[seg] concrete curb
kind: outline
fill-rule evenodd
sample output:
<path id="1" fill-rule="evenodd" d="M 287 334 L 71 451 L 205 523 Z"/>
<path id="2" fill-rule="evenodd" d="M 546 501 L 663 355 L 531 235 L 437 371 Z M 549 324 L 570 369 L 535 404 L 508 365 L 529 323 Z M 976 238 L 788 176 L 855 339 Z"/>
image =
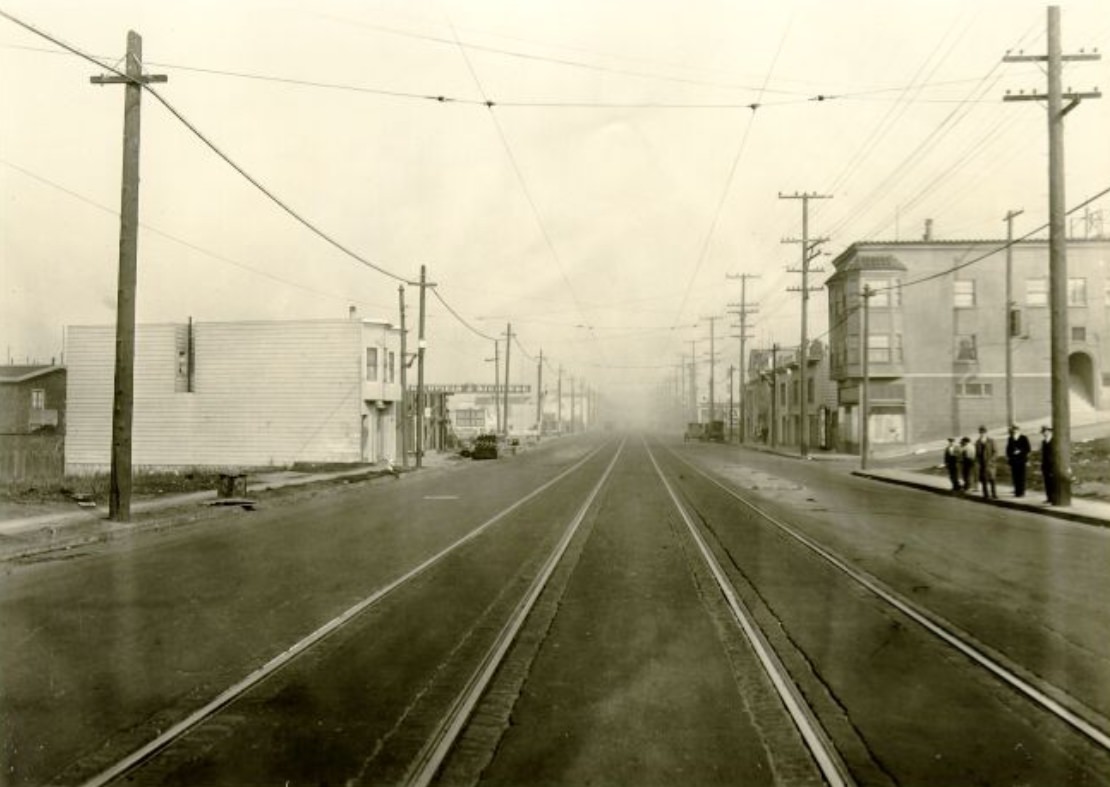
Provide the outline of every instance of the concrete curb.
<path id="1" fill-rule="evenodd" d="M 139 532 L 159 530 L 179 524 L 196 521 L 191 512 L 208 509 L 205 504 L 218 500 L 215 490 L 208 490 L 156 497 L 134 502 L 131 513 L 145 517 L 129 523 L 113 523 L 107 519 L 107 512 L 102 509 L 50 513 L 0 522 L 0 540 L 11 540 L 5 544 L 0 544 L 0 562 L 24 559 L 55 551 L 63 551 L 106 542 Z M 313 473 L 290 478 L 274 479 L 259 478 L 250 484 L 248 492 L 270 492 L 293 488 L 320 486 L 345 482 L 372 482 L 382 479 L 403 480 L 406 476 L 417 472 L 414 467 L 391 474 L 375 466 L 344 471 Z M 421 469 L 419 473 L 425 477 L 449 470 L 453 464 L 446 462 L 437 462 Z"/>
<path id="2" fill-rule="evenodd" d="M 927 482 L 904 477 L 885 474 L 881 471 L 854 470 L 850 472 L 854 476 L 917 489 L 949 497 L 958 497 L 963 500 L 997 507 L 1024 511 L 1069 521 L 1106 527 L 1110 525 L 1110 518 L 1093 514 L 1084 513 L 1069 509 L 1009 499 L 989 499 L 976 494 L 956 495 L 950 490 Z"/>

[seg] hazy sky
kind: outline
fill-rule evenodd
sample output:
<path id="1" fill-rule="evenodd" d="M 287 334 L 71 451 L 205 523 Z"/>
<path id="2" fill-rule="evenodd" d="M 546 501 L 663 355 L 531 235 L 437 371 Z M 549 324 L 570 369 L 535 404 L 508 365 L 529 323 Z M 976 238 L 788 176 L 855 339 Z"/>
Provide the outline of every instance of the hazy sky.
<path id="1" fill-rule="evenodd" d="M 752 346 L 798 341 L 798 277 L 799 248 L 779 241 L 801 233 L 801 203 L 777 195 L 811 190 L 834 198 L 812 204 L 810 228 L 834 255 L 859 239 L 919 238 L 928 217 L 942 239 L 1002 237 L 1006 210 L 1023 208 L 1019 233 L 1047 220 L 1047 128 L 1041 104 L 1001 101 L 1005 89 L 1045 90 L 1038 65 L 1001 63 L 1007 49 L 1045 52 L 1046 5 L 1012 0 L 743 2 L 570 0 L 434 2 L 0 0 L 1 9 L 110 64 L 120 64 L 129 28 L 142 34 L 147 71 L 169 75 L 159 94 L 239 165 L 332 238 L 401 278 L 416 280 L 421 263 L 468 327 L 428 298 L 429 380 L 442 382 L 492 378 L 492 341 L 510 320 L 524 348 L 613 393 L 665 380 L 696 338 L 698 353 L 708 352 L 709 320 L 740 299 L 739 283 L 727 274 L 752 273 L 748 301 L 759 304 Z M 59 355 L 64 326 L 114 321 L 123 88 L 88 83 L 101 69 L 0 18 L 0 347 L 18 361 Z M 352 303 L 365 315 L 396 319 L 398 283 L 329 245 L 275 206 L 148 94 L 143 101 L 139 322 L 345 317 Z M 1067 190 L 1069 206 L 1110 185 L 1110 99 L 1083 102 L 1067 119 Z M 1110 3 L 1061 2 L 1065 52 L 1109 48 Z M 1068 65 L 1064 83 L 1078 89 L 1110 87 L 1110 61 Z M 728 318 L 716 321 L 721 381 L 739 353 Z M 513 382 L 535 381 L 535 365 L 513 346 Z M 811 338 L 826 330 L 825 295 L 811 299 Z M 409 314 L 415 319 L 416 289 L 408 288 Z"/>

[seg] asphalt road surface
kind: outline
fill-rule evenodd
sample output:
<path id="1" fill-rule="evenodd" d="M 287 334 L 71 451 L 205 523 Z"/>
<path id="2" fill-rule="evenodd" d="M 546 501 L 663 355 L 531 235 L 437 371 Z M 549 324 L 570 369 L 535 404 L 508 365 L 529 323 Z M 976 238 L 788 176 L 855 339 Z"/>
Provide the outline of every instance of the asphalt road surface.
<path id="1" fill-rule="evenodd" d="M 835 463 L 801 461 L 732 447 L 634 435 L 598 434 L 550 441 L 517 456 L 336 488 L 106 544 L 3 565 L 0 583 L 0 784 L 737 784 L 1110 784 L 1110 534 L 1107 530 L 856 479 Z"/>

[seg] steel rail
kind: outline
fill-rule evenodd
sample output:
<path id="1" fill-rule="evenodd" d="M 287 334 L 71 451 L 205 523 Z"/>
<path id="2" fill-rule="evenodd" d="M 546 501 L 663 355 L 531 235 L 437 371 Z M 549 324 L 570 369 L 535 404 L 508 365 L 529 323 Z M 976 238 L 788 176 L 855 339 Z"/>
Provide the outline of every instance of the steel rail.
<path id="1" fill-rule="evenodd" d="M 84 783 L 84 787 L 101 787 L 126 774 L 151 758 L 187 732 L 212 716 L 244 693 L 405 584 L 431 568 L 457 549 L 475 538 L 501 520 L 586 464 L 609 444 L 604 443 L 591 451 L 576 463 L 488 519 L 480 525 L 394 580 L 371 594 L 250 673 L 245 677 L 141 747 Z"/>
<path id="2" fill-rule="evenodd" d="M 542 593 L 593 503 L 609 477 L 622 452 L 625 443 L 623 439 L 613 458 L 565 530 L 558 543 L 531 584 L 529 588 L 464 688 L 456 698 L 438 728 L 414 760 L 404 784 L 414 787 L 426 787 L 431 784 L 444 762 L 505 657 L 536 602 Z"/>
<path id="3" fill-rule="evenodd" d="M 678 460 L 754 512 L 905 615 L 1059 719 L 1063 721 L 1104 749 L 1110 752 L 1110 735 L 1072 709 L 978 648 L 959 633 L 955 625 L 916 605 L 872 575 L 853 566 L 833 552 L 743 497 L 707 472 L 668 447 L 668 451 Z M 1099 716 L 1095 710 L 1084 708 L 1091 716 Z M 1071 697 L 1063 690 L 1053 687 L 1062 694 Z M 1078 701 L 1071 698 L 1075 704 L 1081 706 Z"/>
<path id="4" fill-rule="evenodd" d="M 739 598 L 733 586 L 668 480 L 645 440 L 644 446 L 653 465 L 668 494 L 690 533 L 725 599 L 734 619 L 744 635 L 787 710 L 826 781 L 832 787 L 848 787 L 855 784 L 850 772 L 831 740 L 751 614 Z"/>

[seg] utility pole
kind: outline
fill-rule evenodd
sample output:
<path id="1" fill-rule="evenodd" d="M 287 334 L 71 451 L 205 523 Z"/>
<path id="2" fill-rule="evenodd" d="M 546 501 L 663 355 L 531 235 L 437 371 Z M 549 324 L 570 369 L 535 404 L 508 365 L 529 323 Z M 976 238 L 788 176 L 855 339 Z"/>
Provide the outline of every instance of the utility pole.
<path id="1" fill-rule="evenodd" d="M 507 323 L 506 338 L 505 373 L 504 377 L 505 381 L 504 389 L 503 410 L 504 416 L 503 420 L 504 434 L 507 437 L 509 433 L 509 389 L 510 349 L 512 338 L 512 334 L 511 323 Z"/>
<path id="2" fill-rule="evenodd" d="M 1003 62 L 1047 62 L 1047 94 L 1014 94 L 1007 92 L 1003 101 L 1047 100 L 1049 152 L 1049 294 L 1051 324 L 1051 359 L 1050 366 L 1053 438 L 1051 442 L 1055 471 L 1055 490 L 1047 490 L 1057 505 L 1071 506 L 1070 427 L 1067 284 L 1065 180 L 1063 118 L 1085 98 L 1101 98 L 1101 93 L 1097 89 L 1090 92 L 1064 92 L 1062 88 L 1062 64 L 1066 61 L 1092 61 L 1101 59 L 1098 53 L 1062 55 L 1059 6 L 1052 5 L 1047 8 L 1047 55 L 1005 55 Z M 1063 106 L 1063 98 L 1069 99 L 1068 106 Z"/>
<path id="3" fill-rule="evenodd" d="M 407 372 L 408 363 L 405 297 L 405 290 L 404 285 L 398 285 L 399 301 L 400 329 L 400 383 L 401 395 L 400 404 L 400 435 L 402 468 L 408 469 L 408 460 L 407 443 L 408 439 Z"/>
<path id="4" fill-rule="evenodd" d="M 860 431 L 861 469 L 866 470 L 868 466 L 869 452 L 869 306 L 869 300 L 873 293 L 869 285 L 865 284 L 861 292 L 862 304 L 862 328 L 860 336 L 861 374 L 860 401 Z"/>
<path id="5" fill-rule="evenodd" d="M 733 378 L 735 370 L 735 366 L 730 364 L 729 369 L 729 442 L 732 442 L 734 435 L 734 412 L 733 389 Z"/>
<path id="6" fill-rule="evenodd" d="M 570 431 L 572 434 L 576 432 L 576 392 L 575 379 L 573 376 L 569 378 L 571 398 Z"/>
<path id="7" fill-rule="evenodd" d="M 426 288 L 436 286 L 426 281 L 426 265 L 421 265 L 419 285 L 420 289 L 419 302 L 418 329 L 417 376 L 416 451 L 416 468 L 421 469 L 424 450 L 424 420 L 425 402 L 424 379 L 426 340 L 425 342 Z"/>
<path id="8" fill-rule="evenodd" d="M 1022 214 L 1023 210 L 1011 211 L 1007 212 L 1004 220 L 1007 224 L 1005 299 L 1006 306 L 1005 325 L 1005 366 L 1006 422 L 1007 428 L 1015 422 L 1015 411 L 1013 381 L 1012 352 L 1015 304 L 1012 293 L 1012 256 L 1013 234 L 1013 219 Z"/>
<path id="9" fill-rule="evenodd" d="M 738 396 L 740 415 L 739 442 L 746 442 L 746 432 L 747 428 L 745 391 L 747 363 L 746 352 L 746 339 L 749 338 L 747 320 L 749 315 L 757 313 L 758 305 L 748 303 L 746 297 L 746 289 L 747 279 L 758 278 L 758 274 L 745 273 L 737 275 L 726 274 L 727 279 L 739 279 L 741 283 L 741 299 L 739 304 L 728 304 L 738 310 L 730 312 L 739 316 L 739 332 L 740 347 Z"/>
<path id="10" fill-rule="evenodd" d="M 771 372 L 772 382 L 771 409 L 770 407 L 771 417 L 770 442 L 772 448 L 777 446 L 778 428 L 777 405 L 778 396 L 777 381 L 777 364 L 778 344 L 773 342 L 772 349 L 772 368 Z"/>
<path id="11" fill-rule="evenodd" d="M 562 386 L 563 367 L 562 367 L 561 363 L 558 369 L 557 384 L 557 412 L 558 432 L 562 432 L 563 419 L 562 414 L 563 403 Z"/>
<path id="12" fill-rule="evenodd" d="M 109 498 L 109 520 L 129 522 L 132 485 L 132 423 L 133 419 L 135 328 L 139 199 L 139 177 L 141 126 L 141 98 L 144 84 L 166 82 L 166 75 L 144 75 L 142 69 L 142 39 L 135 31 L 128 31 L 125 75 L 102 75 L 89 78 L 92 84 L 125 84 L 125 91 L 117 303 L 112 433 Z"/>
<path id="13" fill-rule="evenodd" d="M 543 429 L 543 393 L 542 382 L 543 378 L 542 374 L 543 368 L 543 352 L 541 347 L 539 353 L 537 367 L 537 433 L 538 437 L 542 437 Z"/>
<path id="14" fill-rule="evenodd" d="M 697 373 L 696 356 L 696 340 L 691 340 L 690 390 L 692 407 L 692 415 L 691 422 L 700 422 L 697 393 L 697 382 L 696 377 Z"/>
<path id="15" fill-rule="evenodd" d="M 499 347 L 499 341 L 494 339 L 495 356 L 491 359 L 487 357 L 486 362 L 492 361 L 495 365 L 495 385 L 493 391 L 493 398 L 495 413 L 496 433 L 501 433 L 500 392 L 500 370 Z"/>
<path id="16" fill-rule="evenodd" d="M 715 400 L 715 323 L 719 316 L 701 317 L 709 321 L 710 327 L 709 382 L 708 403 L 709 409 L 708 423 L 716 420 Z"/>
<path id="17" fill-rule="evenodd" d="M 582 402 L 581 414 L 582 426 L 582 431 L 586 431 L 588 425 L 591 421 L 592 414 L 591 405 L 589 398 L 589 389 L 584 380 L 579 380 L 579 389 Z"/>
<path id="18" fill-rule="evenodd" d="M 821 238 L 810 240 L 808 234 L 808 205 L 810 199 L 829 199 L 829 195 L 812 194 L 808 193 L 785 195 L 779 192 L 779 199 L 798 199 L 802 201 L 802 237 L 800 241 L 793 239 L 785 239 L 783 243 L 801 243 L 801 269 L 792 271 L 801 273 L 802 278 L 800 288 L 787 288 L 795 291 L 800 290 L 802 302 L 801 317 L 801 335 L 799 357 L 800 416 L 799 445 L 800 454 L 804 458 L 808 457 L 808 439 L 809 433 L 808 410 L 808 349 L 807 319 L 809 294 L 811 290 L 808 279 L 811 270 L 809 264 L 817 255 L 816 247 L 829 239 Z M 819 267 L 812 272 L 822 272 Z"/>

